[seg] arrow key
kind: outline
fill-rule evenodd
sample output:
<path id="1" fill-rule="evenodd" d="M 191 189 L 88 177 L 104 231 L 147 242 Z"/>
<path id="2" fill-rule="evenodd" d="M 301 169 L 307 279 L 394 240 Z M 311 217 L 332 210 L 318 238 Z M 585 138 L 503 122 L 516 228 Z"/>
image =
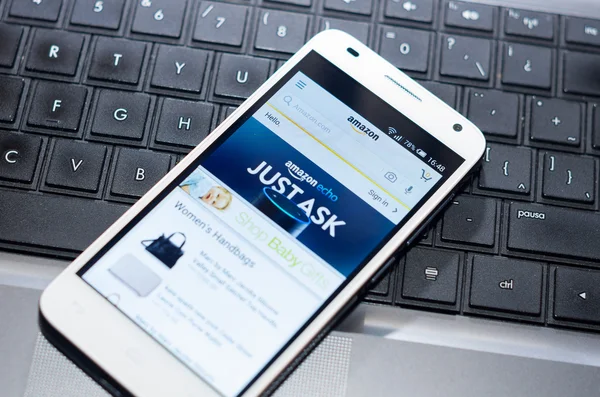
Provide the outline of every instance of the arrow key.
<path id="1" fill-rule="evenodd" d="M 103 174 L 106 155 L 108 151 L 107 147 L 103 145 L 75 141 L 63 140 L 56 140 L 52 151 L 46 183 L 47 186 L 71 189 L 93 193 L 99 192 L 100 180 Z"/>
<path id="2" fill-rule="evenodd" d="M 600 284 L 600 272 L 589 270 L 558 267 L 555 271 L 554 300 L 553 316 L 555 319 L 589 323 L 600 324 L 600 291 L 598 287 Z"/>

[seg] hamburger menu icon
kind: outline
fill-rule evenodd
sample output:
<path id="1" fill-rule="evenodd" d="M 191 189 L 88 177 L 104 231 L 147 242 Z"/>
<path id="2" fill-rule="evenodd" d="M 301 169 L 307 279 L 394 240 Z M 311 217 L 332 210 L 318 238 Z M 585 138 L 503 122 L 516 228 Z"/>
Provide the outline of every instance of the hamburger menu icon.
<path id="1" fill-rule="evenodd" d="M 264 214 L 289 233 L 296 237 L 310 224 L 310 220 L 306 213 L 300 208 L 293 201 L 269 187 L 265 187 L 260 195 L 254 200 L 253 205 Z"/>

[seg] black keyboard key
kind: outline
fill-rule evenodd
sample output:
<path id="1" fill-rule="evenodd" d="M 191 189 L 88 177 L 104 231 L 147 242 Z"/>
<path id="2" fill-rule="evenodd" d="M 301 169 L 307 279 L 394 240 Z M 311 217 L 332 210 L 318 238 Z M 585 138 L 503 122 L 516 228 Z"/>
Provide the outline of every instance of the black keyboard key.
<path id="1" fill-rule="evenodd" d="M 208 135 L 211 130 L 214 111 L 214 106 L 211 104 L 166 98 L 163 102 L 156 137 L 156 143 L 192 148 L 196 146 Z"/>
<path id="2" fill-rule="evenodd" d="M 535 38 L 540 39 L 552 40 L 554 37 L 555 26 L 557 25 L 557 20 L 556 16 L 549 14 L 526 10 L 514 9 L 507 9 L 505 12 L 506 16 L 505 21 L 505 32 L 507 35 L 511 35 Z"/>
<path id="3" fill-rule="evenodd" d="M 139 80 L 147 45 L 143 43 L 129 40 L 99 37 L 97 41 L 91 61 L 91 65 L 89 71 L 89 77 L 93 79 L 102 80 L 110 82 L 133 84 L 137 84 Z"/>
<path id="4" fill-rule="evenodd" d="M 442 35 L 442 49 L 440 74 L 445 76 L 460 77 L 484 81 L 488 81 L 490 72 L 492 45 L 491 41 L 486 39 L 457 36 Z"/>
<path id="5" fill-rule="evenodd" d="M 484 198 L 469 196 L 459 196 L 454 199 L 443 216 L 441 237 L 443 241 L 472 244 L 491 247 L 495 244 L 496 218 L 496 208 L 497 204 L 494 199 Z"/>
<path id="6" fill-rule="evenodd" d="M 445 24 L 447 26 L 485 31 L 491 32 L 494 30 L 496 9 L 495 7 L 485 5 L 456 1 L 450 1 L 445 5 L 446 9 Z"/>
<path id="7" fill-rule="evenodd" d="M 212 43 L 229 45 L 238 47 L 242 45 L 248 11 L 248 7 L 239 5 L 211 2 L 202 2 L 200 6 L 193 37 L 194 40 Z"/>
<path id="8" fill-rule="evenodd" d="M 150 98 L 147 94 L 115 91 L 106 90 L 102 90 L 99 95 L 97 106 L 91 131 L 91 134 L 119 138 L 137 140 L 142 140 L 146 127 L 148 116 L 150 102 Z"/>
<path id="9" fill-rule="evenodd" d="M 263 50 L 287 53 L 295 53 L 305 42 L 309 19 L 307 15 L 298 14 L 280 11 L 263 10 L 260 17 L 256 37 L 255 48 Z"/>
<path id="10" fill-rule="evenodd" d="M 225 119 L 229 117 L 237 108 L 238 107 L 231 106 L 227 106 L 226 110 L 225 111 Z"/>
<path id="11" fill-rule="evenodd" d="M 23 79 L 19 78 L 4 76 L 0 76 L 0 122 L 14 123 L 23 92 L 24 84 Z"/>
<path id="12" fill-rule="evenodd" d="M 511 259 L 476 256 L 473 259 L 469 303 L 470 307 L 493 310 L 511 312 L 524 315 L 537 316 L 541 314 L 543 271 L 542 264 Z"/>
<path id="13" fill-rule="evenodd" d="M 571 155 L 556 153 L 546 153 L 544 154 L 543 167 L 543 174 L 542 193 L 544 197 L 572 201 L 578 201 L 586 203 L 593 203 L 595 199 L 595 195 L 596 165 L 594 159 Z"/>
<path id="14" fill-rule="evenodd" d="M 600 20 L 573 17 L 567 16 L 565 19 L 566 28 L 565 29 L 565 40 L 570 43 L 596 46 L 600 46 Z"/>
<path id="15" fill-rule="evenodd" d="M 38 29 L 35 33 L 29 53 L 26 65 L 26 69 L 32 71 L 72 76 L 76 73 L 84 40 L 83 35 L 75 33 L 60 31 L 42 29 Z"/>
<path id="16" fill-rule="evenodd" d="M 283 4 L 287 4 L 297 6 L 310 7 L 312 3 L 312 0 L 266 0 L 266 1 L 278 3 Z"/>
<path id="17" fill-rule="evenodd" d="M 120 25 L 123 12 L 124 4 L 123 0 L 76 0 L 71 18 L 71 24 L 114 30 L 118 29 Z"/>
<path id="18" fill-rule="evenodd" d="M 221 58 L 220 65 L 217 72 L 217 79 L 215 89 L 215 95 L 243 99 L 247 98 L 261 85 L 266 81 L 269 73 L 270 62 L 268 60 L 247 56 L 228 54 L 223 54 Z"/>
<path id="19" fill-rule="evenodd" d="M 595 54 L 568 52 L 564 54 L 564 75 L 563 90 L 567 93 L 600 96 L 600 80 L 598 77 L 598 70 L 600 70 L 600 55 Z"/>
<path id="20" fill-rule="evenodd" d="M 46 179 L 46 183 L 48 186 L 72 189 L 95 193 L 100 189 L 100 180 L 104 170 L 104 166 L 106 155 L 108 150 L 106 146 L 84 142 L 64 140 L 56 140 L 53 148 Z"/>
<path id="21" fill-rule="evenodd" d="M 385 16 L 387 17 L 427 23 L 431 23 L 433 20 L 433 10 L 434 4 L 433 0 L 386 0 L 385 11 Z"/>
<path id="22" fill-rule="evenodd" d="M 36 169 L 42 141 L 40 137 L 19 134 L 7 133 L 0 133 L 0 180 L 5 180 L 29 183 L 33 182 L 34 173 Z"/>
<path id="23" fill-rule="evenodd" d="M 46 21 L 53 22 L 57 21 L 62 5 L 62 0 L 13 0 L 12 5 L 9 12 L 10 16 Z"/>
<path id="24" fill-rule="evenodd" d="M 340 11 L 353 14 L 366 15 L 371 15 L 373 3 L 372 0 L 325 0 L 323 7 L 328 10 Z"/>
<path id="25" fill-rule="evenodd" d="M 557 267 L 555 271 L 554 300 L 554 308 L 553 317 L 557 319 L 571 321 L 600 324 L 600 272 L 591 270 Z"/>
<path id="26" fill-rule="evenodd" d="M 600 109 L 597 104 L 592 107 L 593 116 L 592 123 L 592 144 L 595 149 L 599 149 L 600 147 Z"/>
<path id="27" fill-rule="evenodd" d="M 121 148 L 118 154 L 112 183 L 111 192 L 113 195 L 124 196 L 134 198 L 139 198 L 143 195 L 161 179 L 169 170 L 171 162 L 171 156 L 166 154 L 156 153 L 125 148 Z"/>
<path id="28" fill-rule="evenodd" d="M 0 203 L 0 217 L 3 221 L 3 226 L 0 230 L 0 240 L 6 242 L 15 244 L 64 250 L 75 254 L 86 248 L 127 210 L 127 206 L 107 203 L 102 201 L 52 195 L 31 194 L 9 191 L 2 191 Z M 43 225 L 43 227 L 32 227 L 32 225 Z"/>
<path id="29" fill-rule="evenodd" d="M 23 27 L 19 26 L 0 23 L 0 36 L 3 40 L 0 40 L 0 67 L 4 67 L 9 68 L 13 67 L 20 44 L 23 33 Z"/>
<path id="30" fill-rule="evenodd" d="M 536 204 L 514 203 L 510 204 L 508 231 L 508 248 L 521 251 L 589 259 L 595 261 L 600 261 L 600 227 L 600 214 L 594 212 Z"/>
<path id="31" fill-rule="evenodd" d="M 530 136 L 531 140 L 544 142 L 557 143 L 572 146 L 579 146 L 581 139 L 581 127 L 582 129 L 581 116 L 582 108 L 579 103 L 567 101 L 559 99 L 543 99 L 534 97 L 531 101 L 531 113 Z"/>
<path id="32" fill-rule="evenodd" d="M 488 143 L 479 175 L 479 188 L 486 189 L 505 191 L 511 193 L 530 194 L 532 181 L 531 168 L 533 159 L 533 155 L 531 149 L 524 147 L 516 147 L 504 145 Z"/>
<path id="33" fill-rule="evenodd" d="M 368 42 L 369 32 L 370 28 L 368 23 L 352 21 L 342 19 L 332 18 L 320 18 L 320 31 L 332 29 L 336 29 L 341 30 L 351 35 L 366 45 Z"/>
<path id="34" fill-rule="evenodd" d="M 136 7 L 135 16 L 131 30 L 135 33 L 139 33 L 166 37 L 177 38 L 181 36 L 183 21 L 187 4 L 187 0 L 152 0 L 150 1 L 140 1 Z"/>
<path id="35" fill-rule="evenodd" d="M 430 81 L 419 81 L 420 84 L 435 95 L 442 100 L 451 107 L 456 108 L 457 102 L 457 96 L 458 92 L 457 86 L 441 83 Z"/>
<path id="36" fill-rule="evenodd" d="M 402 297 L 406 299 L 411 299 L 429 301 L 447 304 L 455 304 L 457 299 L 457 289 L 458 281 L 460 256 L 458 252 L 451 252 L 417 248 L 413 248 L 407 253 L 402 284 Z"/>
<path id="37" fill-rule="evenodd" d="M 403 70 L 426 73 L 428 69 L 429 57 L 431 43 L 432 33 L 425 31 L 403 28 L 384 27 L 382 31 L 379 54 L 395 66 Z"/>
<path id="38" fill-rule="evenodd" d="M 36 88 L 27 122 L 30 126 L 61 130 L 69 132 L 77 132 L 80 126 L 84 108 L 88 93 L 88 89 L 82 86 L 78 86 L 60 83 L 40 81 Z"/>
<path id="39" fill-rule="evenodd" d="M 502 77 L 501 82 L 506 84 L 546 89 L 550 89 L 552 82 L 552 70 L 553 50 L 549 48 L 522 44 L 504 43 L 503 56 Z"/>
<path id="40" fill-rule="evenodd" d="M 512 138 L 517 136 L 519 120 L 519 95 L 493 90 L 474 89 L 469 92 L 468 101 L 468 110 L 467 117 L 484 132 L 490 134 Z"/>
<path id="41" fill-rule="evenodd" d="M 164 45 L 160 45 L 152 78 L 151 85 L 155 87 L 184 91 L 192 93 L 200 93 L 206 68 L 208 57 L 208 53 L 204 51 L 182 47 L 177 47 Z"/>

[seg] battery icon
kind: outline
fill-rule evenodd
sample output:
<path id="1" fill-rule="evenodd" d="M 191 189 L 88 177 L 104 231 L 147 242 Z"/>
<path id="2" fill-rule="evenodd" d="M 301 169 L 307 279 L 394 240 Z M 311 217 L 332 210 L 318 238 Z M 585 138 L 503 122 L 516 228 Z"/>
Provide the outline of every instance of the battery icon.
<path id="1" fill-rule="evenodd" d="M 427 154 L 424 150 L 420 149 L 417 149 L 416 153 L 421 157 L 424 158 L 428 155 Z"/>

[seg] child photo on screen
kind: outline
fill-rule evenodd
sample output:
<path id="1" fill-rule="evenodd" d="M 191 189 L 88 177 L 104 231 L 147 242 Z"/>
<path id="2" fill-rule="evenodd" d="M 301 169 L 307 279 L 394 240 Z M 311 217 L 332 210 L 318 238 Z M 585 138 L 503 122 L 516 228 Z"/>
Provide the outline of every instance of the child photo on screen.
<path id="1" fill-rule="evenodd" d="M 180 184 L 180 188 L 193 197 L 199 199 L 209 205 L 219 210 L 225 210 L 229 205 L 232 199 L 231 193 L 223 186 L 214 185 L 201 171 L 197 169 L 191 174 Z"/>

